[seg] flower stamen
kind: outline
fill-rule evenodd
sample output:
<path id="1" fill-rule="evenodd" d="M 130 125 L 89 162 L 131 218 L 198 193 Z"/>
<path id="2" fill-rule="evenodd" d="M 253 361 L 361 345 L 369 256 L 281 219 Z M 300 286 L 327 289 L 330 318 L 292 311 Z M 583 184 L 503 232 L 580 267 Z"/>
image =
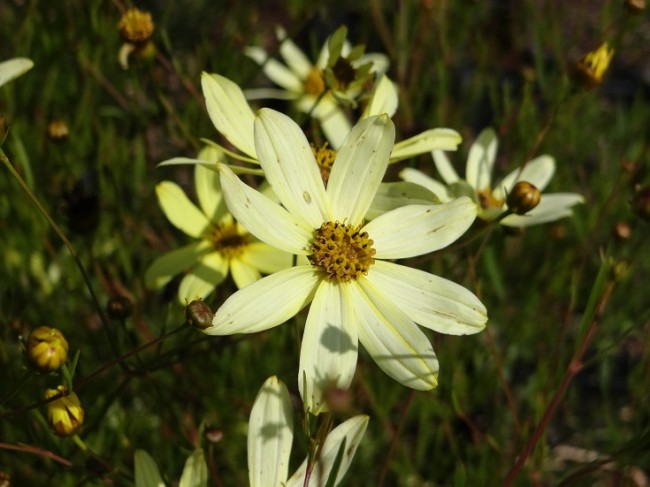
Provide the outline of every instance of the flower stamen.
<path id="1" fill-rule="evenodd" d="M 317 165 L 318 165 L 323 182 L 327 186 L 330 174 L 337 152 L 329 148 L 327 142 L 323 146 L 317 147 L 313 144 L 311 144 L 311 148 L 316 160 Z"/>
<path id="2" fill-rule="evenodd" d="M 317 96 L 321 95 L 325 90 L 325 81 L 322 73 L 320 69 L 313 67 L 309 72 L 304 82 L 304 89 L 305 93 L 312 95 Z"/>
<path id="3" fill-rule="evenodd" d="M 362 276 L 367 274 L 370 267 L 375 261 L 374 256 L 377 251 L 372 247 L 373 243 L 367 232 L 360 232 L 360 227 L 354 227 L 338 222 L 325 222 L 317 231 L 311 248 L 312 252 L 308 257 L 311 264 L 322 268 L 330 279 L 334 279 L 340 282 L 347 282 L 358 279 Z"/>

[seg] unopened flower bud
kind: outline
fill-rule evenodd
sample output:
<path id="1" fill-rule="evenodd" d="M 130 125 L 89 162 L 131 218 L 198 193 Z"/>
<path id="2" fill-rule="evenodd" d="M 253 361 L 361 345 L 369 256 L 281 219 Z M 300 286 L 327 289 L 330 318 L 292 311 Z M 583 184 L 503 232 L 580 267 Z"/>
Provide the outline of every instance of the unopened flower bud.
<path id="1" fill-rule="evenodd" d="M 48 124 L 47 129 L 47 133 L 49 138 L 54 141 L 62 141 L 68 138 L 69 134 L 69 130 L 68 126 L 65 121 L 61 120 L 53 120 Z"/>
<path id="2" fill-rule="evenodd" d="M 133 44 L 143 44 L 150 39 L 154 31 L 155 27 L 150 13 L 142 11 L 136 8 L 129 8 L 122 16 L 118 24 L 118 29 L 124 40 Z"/>
<path id="3" fill-rule="evenodd" d="M 650 186 L 645 186 L 636 192 L 632 201 L 632 207 L 635 214 L 641 218 L 646 221 L 650 221 Z"/>
<path id="4" fill-rule="evenodd" d="M 200 300 L 194 300 L 187 305 L 185 314 L 187 322 L 189 325 L 200 330 L 204 330 L 212 326 L 212 322 L 214 314 L 208 305 Z"/>
<path id="5" fill-rule="evenodd" d="M 59 369 L 67 360 L 69 346 L 67 341 L 61 332 L 57 329 L 44 326 L 40 326 L 33 330 L 30 335 L 27 346 L 27 355 L 32 365 L 37 369 L 44 372 L 51 372 Z"/>
<path id="6" fill-rule="evenodd" d="M 626 240 L 630 238 L 632 233 L 632 229 L 628 223 L 621 221 L 616 222 L 613 228 L 613 233 L 614 237 L 621 241 Z"/>
<path id="7" fill-rule="evenodd" d="M 541 193 L 539 189 L 531 183 L 524 181 L 519 181 L 514 186 L 507 196 L 506 202 L 510 210 L 515 214 L 522 215 L 535 208 L 539 203 L 541 199 Z"/>
<path id="8" fill-rule="evenodd" d="M 624 4 L 627 10 L 632 13 L 638 13 L 643 12 L 646 8 L 646 0 L 624 0 Z"/>
<path id="9" fill-rule="evenodd" d="M 67 394 L 48 403 L 48 420 L 55 433 L 60 436 L 69 436 L 77 432 L 83 424 L 85 414 L 84 410 L 81 406 L 78 396 L 73 392 L 68 392 L 66 386 L 60 385 L 55 389 L 47 389 L 45 396 L 47 400 L 60 394 Z"/>
<path id="10" fill-rule="evenodd" d="M 131 316 L 133 309 L 130 299 L 125 296 L 115 296 L 117 297 L 110 298 L 107 303 L 106 308 L 107 313 L 110 318 L 118 320 L 124 320 Z"/>
<path id="11" fill-rule="evenodd" d="M 577 63 L 576 68 L 579 76 L 587 87 L 593 87 L 601 83 L 604 75 L 606 73 L 615 52 L 609 46 L 607 41 L 594 51 L 588 53 Z"/>

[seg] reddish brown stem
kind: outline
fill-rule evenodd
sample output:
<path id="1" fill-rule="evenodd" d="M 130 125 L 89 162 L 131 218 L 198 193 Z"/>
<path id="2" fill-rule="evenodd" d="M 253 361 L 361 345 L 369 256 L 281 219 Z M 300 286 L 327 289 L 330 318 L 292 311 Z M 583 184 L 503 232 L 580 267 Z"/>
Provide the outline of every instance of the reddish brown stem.
<path id="1" fill-rule="evenodd" d="M 4 443 L 0 442 L 0 449 L 11 450 L 39 455 L 46 458 L 49 458 L 64 465 L 68 467 L 72 467 L 75 465 L 70 461 L 53 453 L 53 452 L 28 445 L 20 444 L 14 444 Z"/>

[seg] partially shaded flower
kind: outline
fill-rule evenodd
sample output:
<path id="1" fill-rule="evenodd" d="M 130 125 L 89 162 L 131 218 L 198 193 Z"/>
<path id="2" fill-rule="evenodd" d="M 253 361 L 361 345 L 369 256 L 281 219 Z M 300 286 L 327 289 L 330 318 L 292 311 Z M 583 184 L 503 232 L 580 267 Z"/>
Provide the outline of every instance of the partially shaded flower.
<path id="1" fill-rule="evenodd" d="M 378 53 L 363 54 L 363 49 L 353 49 L 345 39 L 332 50 L 329 45 L 329 40 L 325 42 L 316 61 L 312 62 L 294 42 L 287 37 L 284 29 L 278 28 L 276 32 L 280 44 L 279 52 L 286 65 L 270 57 L 264 49 L 257 47 L 248 47 L 244 53 L 259 64 L 268 78 L 283 89 L 281 90 L 260 89 L 248 91 L 248 98 L 277 98 L 294 100 L 298 109 L 309 114 L 320 121 L 323 132 L 334 148 L 338 149 L 351 129 L 351 125 L 344 111 L 340 108 L 338 99 L 355 100 L 360 94 L 363 80 L 356 80 L 354 69 L 367 66 L 367 74 L 382 74 L 388 67 L 388 59 L 385 55 Z M 326 85 L 326 71 L 334 81 L 330 81 L 331 89 Z M 333 52 L 337 59 L 329 59 Z"/>
<path id="2" fill-rule="evenodd" d="M 395 264 L 391 260 L 425 254 L 445 247 L 465 232 L 476 216 L 476 206 L 466 197 L 442 205 L 410 205 L 389 212 L 365 224 L 365 216 L 387 168 L 394 138 L 394 126 L 386 115 L 365 118 L 355 126 L 337 154 L 326 189 L 308 142 L 299 127 L 285 115 L 263 108 L 255 122 L 255 146 L 263 171 L 282 206 L 242 183 L 226 165 L 219 165 L 225 200 L 233 215 L 253 234 L 266 243 L 287 252 L 307 257 L 310 263 L 275 273 L 235 293 L 216 312 L 212 327 L 205 330 L 207 334 L 222 335 L 262 331 L 285 322 L 311 302 L 302 342 L 298 382 L 306 409 L 317 415 L 326 406 L 321 393 L 333 387 L 348 388 L 355 370 L 359 340 L 383 371 L 403 384 L 416 389 L 426 390 L 437 386 L 438 361 L 428 339 L 415 323 L 440 332 L 455 334 L 475 333 L 483 329 L 487 320 L 485 307 L 471 292 L 459 285 L 422 271 Z"/>
<path id="3" fill-rule="evenodd" d="M 251 411 L 248 430 L 248 460 L 249 482 L 251 487 L 303 487 L 308 461 L 307 458 L 294 474 L 288 479 L 290 453 L 293 440 L 293 416 L 289 394 L 285 385 L 273 375 L 264 384 L 258 393 Z M 313 487 L 323 485 L 328 480 L 340 446 L 346 444 L 335 481 L 331 485 L 338 485 L 347 471 L 366 430 L 369 417 L 361 415 L 347 420 L 329 433 L 322 446 L 318 460 L 312 472 L 308 486 Z"/>
<path id="4" fill-rule="evenodd" d="M 496 157 L 498 142 L 495 132 L 489 128 L 482 131 L 470 148 L 466 166 L 465 180 L 461 179 L 453 168 L 446 154 L 437 150 L 432 152 L 435 165 L 445 185 L 416 169 L 406 168 L 400 172 L 400 177 L 406 181 L 419 184 L 437 195 L 441 202 L 449 202 L 462 195 L 470 197 L 478 206 L 478 217 L 488 222 L 500 218 L 508 209 L 506 200 L 516 183 L 523 181 L 532 185 L 541 191 L 548 185 L 555 171 L 555 160 L 547 155 L 540 156 L 528 162 L 521 168 L 514 170 L 498 183 L 491 187 L 492 171 Z M 574 193 L 542 194 L 537 206 L 524 215 L 513 214 L 506 216 L 498 222 L 504 225 L 515 227 L 523 227 L 552 221 L 572 215 L 571 207 L 584 201 L 581 195 Z"/>
<path id="5" fill-rule="evenodd" d="M 231 273 L 237 287 L 242 288 L 260 278 L 262 273 L 269 274 L 291 266 L 292 256 L 255 239 L 229 213 L 223 200 L 218 174 L 212 169 L 197 164 L 195 168 L 195 185 L 200 207 L 192 203 L 179 186 L 173 182 L 165 181 L 156 186 L 156 190 L 162 210 L 173 225 L 196 241 L 157 258 L 148 269 L 145 275 L 146 285 L 153 289 L 163 287 L 174 275 L 188 270 L 179 287 L 178 296 L 182 303 L 205 297 Z M 212 159 L 204 153 L 201 157 Z"/>
<path id="6" fill-rule="evenodd" d="M 48 403 L 48 420 L 55 433 L 60 436 L 70 436 L 78 431 L 83 424 L 85 415 L 84 409 L 81 406 L 78 396 L 73 392 L 69 392 L 65 386 L 60 385 L 55 389 L 46 389 L 45 399 L 49 399 L 60 394 L 66 394 Z"/>

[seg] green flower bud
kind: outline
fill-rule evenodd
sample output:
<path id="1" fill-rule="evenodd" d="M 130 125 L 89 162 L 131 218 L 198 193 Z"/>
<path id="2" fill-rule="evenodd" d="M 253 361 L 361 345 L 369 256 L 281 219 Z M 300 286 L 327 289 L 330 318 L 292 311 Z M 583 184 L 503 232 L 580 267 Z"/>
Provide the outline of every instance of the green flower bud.
<path id="1" fill-rule="evenodd" d="M 188 324 L 193 327 L 200 330 L 204 330 L 212 326 L 212 322 L 214 314 L 208 305 L 200 300 L 193 300 L 186 308 L 186 319 Z"/>
<path id="2" fill-rule="evenodd" d="M 531 183 L 525 181 L 521 181 L 516 183 L 508 195 L 506 201 L 509 209 L 515 214 L 522 215 L 533 209 L 539 204 L 541 197 L 541 193 L 539 189 Z"/>
<path id="3" fill-rule="evenodd" d="M 27 356 L 32 365 L 37 369 L 43 372 L 51 372 L 59 369 L 67 360 L 69 345 L 63 334 L 58 329 L 42 326 L 33 330 L 29 336 L 27 348 Z"/>
<path id="4" fill-rule="evenodd" d="M 70 436 L 78 431 L 83 424 L 85 414 L 84 410 L 81 406 L 78 396 L 73 392 L 68 392 L 66 386 L 60 385 L 55 389 L 47 389 L 45 394 L 46 400 L 63 393 L 67 394 L 48 403 L 48 420 L 55 433 L 60 436 Z"/>

